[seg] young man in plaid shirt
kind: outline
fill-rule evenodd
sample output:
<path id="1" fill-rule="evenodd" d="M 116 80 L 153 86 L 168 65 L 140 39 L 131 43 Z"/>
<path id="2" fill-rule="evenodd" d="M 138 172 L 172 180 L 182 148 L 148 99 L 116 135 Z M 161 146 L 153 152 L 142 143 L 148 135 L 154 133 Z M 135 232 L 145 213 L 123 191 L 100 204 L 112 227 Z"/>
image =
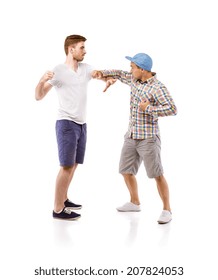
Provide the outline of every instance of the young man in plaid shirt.
<path id="1" fill-rule="evenodd" d="M 130 201 L 117 208 L 118 211 L 124 212 L 141 211 L 136 176 L 142 160 L 149 178 L 154 178 L 157 184 L 159 194 L 163 203 L 163 209 L 157 223 L 166 224 L 172 219 L 169 197 L 169 190 L 167 182 L 163 174 L 163 169 L 161 161 L 161 143 L 158 122 L 158 117 L 177 115 L 177 109 L 172 98 L 167 89 L 157 78 L 155 73 L 151 71 L 152 65 L 152 60 L 150 56 L 144 53 L 139 53 L 132 57 L 126 56 L 127 59 L 131 61 L 131 72 L 119 70 L 111 70 L 95 71 L 94 78 L 112 77 L 130 86 L 131 90 L 130 95 L 130 114 L 128 132 L 126 133 L 120 159 L 119 171 L 123 176 L 130 194 Z M 111 85 L 109 83 L 105 90 Z"/>

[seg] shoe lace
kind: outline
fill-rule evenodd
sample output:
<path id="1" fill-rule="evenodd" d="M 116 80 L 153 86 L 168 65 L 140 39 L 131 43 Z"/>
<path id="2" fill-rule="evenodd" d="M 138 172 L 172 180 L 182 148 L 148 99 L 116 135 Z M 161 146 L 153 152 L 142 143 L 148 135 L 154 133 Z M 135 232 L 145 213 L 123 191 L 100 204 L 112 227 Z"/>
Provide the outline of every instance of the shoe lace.
<path id="1" fill-rule="evenodd" d="M 172 213 L 169 211 L 165 212 L 167 211 L 163 211 L 161 215 L 161 216 L 166 217 L 170 215 Z"/>
<path id="2" fill-rule="evenodd" d="M 65 208 L 64 211 L 65 213 L 70 214 L 71 214 L 71 213 L 70 209 Z"/>

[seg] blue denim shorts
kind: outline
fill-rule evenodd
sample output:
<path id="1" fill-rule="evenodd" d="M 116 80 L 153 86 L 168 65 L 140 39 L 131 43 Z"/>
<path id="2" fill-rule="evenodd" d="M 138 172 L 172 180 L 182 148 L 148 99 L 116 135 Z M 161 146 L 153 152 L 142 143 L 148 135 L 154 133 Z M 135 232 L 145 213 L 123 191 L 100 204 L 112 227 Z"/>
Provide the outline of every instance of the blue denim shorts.
<path id="1" fill-rule="evenodd" d="M 84 160 L 86 145 L 87 133 L 87 129 L 86 124 L 78 124 L 72 121 L 68 120 L 57 120 L 56 123 L 56 134 L 58 147 L 58 151 L 60 164 L 62 166 L 71 166 L 75 164 L 76 163 L 83 164 Z"/>

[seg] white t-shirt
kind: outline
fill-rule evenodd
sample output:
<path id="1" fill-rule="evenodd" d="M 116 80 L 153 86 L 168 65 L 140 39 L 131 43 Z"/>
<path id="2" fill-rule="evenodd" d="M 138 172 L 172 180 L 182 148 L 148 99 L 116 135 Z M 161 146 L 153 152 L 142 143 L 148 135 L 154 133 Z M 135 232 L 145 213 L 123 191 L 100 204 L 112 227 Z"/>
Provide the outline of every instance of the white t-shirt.
<path id="1" fill-rule="evenodd" d="M 58 120 L 65 119 L 73 121 L 79 124 L 84 124 L 86 121 L 87 94 L 87 89 L 88 83 L 91 78 L 91 73 L 93 70 L 91 66 L 87 64 L 83 63 L 79 63 L 78 67 L 77 72 L 71 69 L 65 64 L 59 64 L 53 69 L 54 75 L 53 79 L 48 82 L 55 87 L 57 92 L 59 101 Z"/>

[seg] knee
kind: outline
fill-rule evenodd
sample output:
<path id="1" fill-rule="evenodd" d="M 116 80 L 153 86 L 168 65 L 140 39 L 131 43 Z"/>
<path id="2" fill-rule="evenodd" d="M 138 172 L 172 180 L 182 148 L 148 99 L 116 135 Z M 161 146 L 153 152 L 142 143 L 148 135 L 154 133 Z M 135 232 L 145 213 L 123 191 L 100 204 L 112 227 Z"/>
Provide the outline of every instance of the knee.
<path id="1" fill-rule="evenodd" d="M 78 165 L 73 165 L 71 166 L 62 166 L 62 170 L 63 172 L 71 174 L 73 172 L 74 172 L 77 166 Z"/>
<path id="2" fill-rule="evenodd" d="M 156 182 L 161 182 L 164 178 L 164 176 L 162 175 L 155 177 Z"/>
<path id="3" fill-rule="evenodd" d="M 125 180 L 128 179 L 132 178 L 133 176 L 134 178 L 134 175 L 129 173 L 122 173 L 121 175 L 123 176 Z"/>

